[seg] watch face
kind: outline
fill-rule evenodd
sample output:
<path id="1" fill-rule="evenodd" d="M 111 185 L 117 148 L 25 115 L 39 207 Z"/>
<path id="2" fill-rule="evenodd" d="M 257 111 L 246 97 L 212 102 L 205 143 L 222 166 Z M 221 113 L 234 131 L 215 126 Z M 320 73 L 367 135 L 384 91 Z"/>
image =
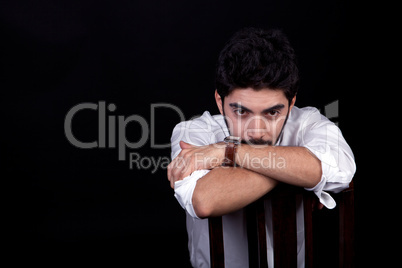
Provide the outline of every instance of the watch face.
<path id="1" fill-rule="evenodd" d="M 225 137 L 224 141 L 227 142 L 232 142 L 236 144 L 239 144 L 241 142 L 241 138 L 240 137 L 232 136 L 228 136 L 226 137 Z"/>

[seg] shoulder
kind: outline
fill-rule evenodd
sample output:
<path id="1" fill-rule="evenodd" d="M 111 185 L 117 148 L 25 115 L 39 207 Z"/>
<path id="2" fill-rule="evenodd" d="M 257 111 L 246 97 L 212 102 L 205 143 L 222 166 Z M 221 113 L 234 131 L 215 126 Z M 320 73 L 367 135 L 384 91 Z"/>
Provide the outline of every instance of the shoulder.
<path id="1" fill-rule="evenodd" d="M 296 145 L 300 146 L 304 144 L 304 142 L 301 142 L 306 140 L 305 136 L 316 138 L 320 136 L 326 135 L 328 129 L 332 131 L 338 129 L 336 125 L 323 115 L 320 112 L 317 108 L 313 107 L 305 107 L 301 108 L 294 106 L 291 111 L 286 124 L 285 128 L 283 132 L 283 138 L 282 140 L 283 144 Z"/>
<path id="2" fill-rule="evenodd" d="M 288 123 L 295 126 L 295 127 L 304 129 L 307 127 L 311 127 L 329 124 L 333 124 L 329 119 L 322 114 L 321 113 L 317 108 L 308 106 L 309 107 L 298 108 L 300 107 L 293 107 L 290 114 L 288 119 Z"/>
<path id="3" fill-rule="evenodd" d="M 314 107 L 309 106 L 301 108 L 294 106 L 292 109 L 288 120 L 291 122 L 298 122 L 303 121 L 308 119 L 311 120 L 317 120 L 322 119 L 322 115 L 318 109 Z"/>

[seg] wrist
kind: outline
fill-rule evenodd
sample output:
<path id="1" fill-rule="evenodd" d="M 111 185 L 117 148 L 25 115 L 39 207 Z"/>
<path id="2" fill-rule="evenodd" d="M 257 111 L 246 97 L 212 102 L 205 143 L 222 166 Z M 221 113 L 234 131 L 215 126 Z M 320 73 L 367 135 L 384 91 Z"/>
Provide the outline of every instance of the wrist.
<path id="1" fill-rule="evenodd" d="M 226 143 L 224 142 L 220 142 L 209 145 L 211 146 L 209 157 L 208 155 L 204 160 L 206 164 L 207 163 L 205 167 L 203 168 L 212 169 L 213 169 L 221 166 L 225 158 L 225 153 Z"/>
<path id="2" fill-rule="evenodd" d="M 222 166 L 231 166 L 235 167 L 236 165 L 236 159 L 237 149 L 240 144 L 241 139 L 240 138 L 240 137 L 231 136 L 227 136 L 224 140 L 226 146 L 225 147 L 225 151 L 224 158 L 222 162 Z"/>

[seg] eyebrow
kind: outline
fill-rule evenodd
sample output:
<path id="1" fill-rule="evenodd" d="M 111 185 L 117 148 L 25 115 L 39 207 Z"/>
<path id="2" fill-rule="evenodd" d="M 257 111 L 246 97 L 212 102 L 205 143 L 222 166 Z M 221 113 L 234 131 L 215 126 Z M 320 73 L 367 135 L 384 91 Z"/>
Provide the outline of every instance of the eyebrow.
<path id="1" fill-rule="evenodd" d="M 262 113 L 269 113 L 271 111 L 276 110 L 280 110 L 284 108 L 286 106 L 283 104 L 278 104 L 271 107 L 267 108 L 262 111 Z M 252 113 L 252 110 L 238 103 L 230 103 L 229 106 L 235 108 L 240 108 L 248 112 Z"/>

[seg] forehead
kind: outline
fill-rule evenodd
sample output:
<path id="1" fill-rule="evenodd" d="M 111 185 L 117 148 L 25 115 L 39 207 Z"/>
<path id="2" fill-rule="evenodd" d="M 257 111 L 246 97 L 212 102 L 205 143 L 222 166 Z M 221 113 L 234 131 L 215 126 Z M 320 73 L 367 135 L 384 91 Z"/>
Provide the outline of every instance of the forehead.
<path id="1" fill-rule="evenodd" d="M 275 105 L 282 104 L 287 108 L 288 102 L 286 96 L 282 90 L 263 89 L 257 91 L 251 88 L 247 88 L 245 89 L 236 89 L 231 92 L 225 99 L 225 103 L 229 104 L 230 103 L 240 103 L 242 105 L 254 110 L 263 110 L 267 108 Z"/>

